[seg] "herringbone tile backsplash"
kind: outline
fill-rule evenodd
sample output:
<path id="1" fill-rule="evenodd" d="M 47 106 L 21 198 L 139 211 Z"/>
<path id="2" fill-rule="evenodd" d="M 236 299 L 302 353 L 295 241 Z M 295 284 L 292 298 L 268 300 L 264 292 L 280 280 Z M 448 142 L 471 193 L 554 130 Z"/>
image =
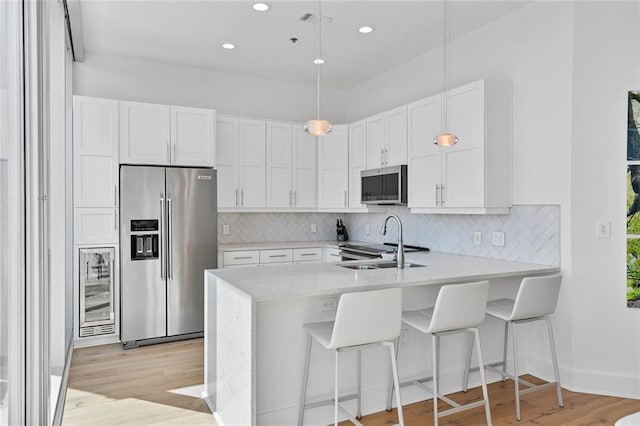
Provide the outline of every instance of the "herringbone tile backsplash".
<path id="1" fill-rule="evenodd" d="M 336 219 L 341 218 L 347 227 L 350 240 L 376 242 L 395 242 L 397 238 L 396 224 L 389 223 L 387 236 L 381 236 L 380 231 L 386 215 L 394 213 L 403 220 L 405 244 L 425 246 L 435 251 L 553 265 L 560 265 L 560 208 L 556 205 L 521 205 L 512 207 L 510 215 L 438 215 L 410 214 L 408 208 L 397 206 L 376 209 L 367 214 L 358 213 L 348 214 L 322 213 L 219 213 L 218 218 L 219 229 L 218 240 L 221 245 L 230 243 L 310 241 L 334 240 Z M 493 231 L 505 232 L 505 247 L 493 246 L 491 243 Z M 477 231 L 482 232 L 482 244 L 474 246 L 473 235 Z M 230 224 L 230 235 L 222 235 L 222 224 Z M 317 232 L 311 233 L 311 223 L 316 223 Z M 366 224 L 370 225 L 370 233 L 366 234 Z"/>

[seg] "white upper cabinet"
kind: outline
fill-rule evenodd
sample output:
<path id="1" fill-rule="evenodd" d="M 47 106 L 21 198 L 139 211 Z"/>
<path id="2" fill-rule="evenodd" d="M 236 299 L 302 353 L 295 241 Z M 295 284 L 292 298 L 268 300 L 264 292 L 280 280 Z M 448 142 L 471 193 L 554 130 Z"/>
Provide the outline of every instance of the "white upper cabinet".
<path id="1" fill-rule="evenodd" d="M 345 125 L 336 125 L 331 133 L 326 136 L 318 138 L 318 150 L 319 154 L 318 163 L 318 208 L 344 209 L 348 208 L 349 203 L 348 196 L 349 167 L 348 158 L 349 151 L 348 136 L 348 127 Z"/>
<path id="2" fill-rule="evenodd" d="M 349 162 L 349 209 L 365 208 L 366 206 L 361 203 L 361 171 L 366 169 L 367 138 L 366 129 L 366 121 L 362 120 L 349 125 Z"/>
<path id="3" fill-rule="evenodd" d="M 215 111 L 206 109 L 181 107 L 171 106 L 171 140 L 172 144 L 171 157 L 171 164 L 183 166 L 194 166 L 211 167 L 214 165 L 215 139 Z"/>
<path id="4" fill-rule="evenodd" d="M 166 105 L 161 105 L 133 102 L 119 101 L 120 129 L 120 163 L 128 164 L 166 165 L 170 163 L 171 134 L 170 127 L 170 107 Z"/>
<path id="5" fill-rule="evenodd" d="M 215 111 L 207 109 L 192 108 L 144 103 L 119 101 L 120 129 L 120 162 L 124 164 L 170 165 L 213 167 L 214 163 L 215 137 Z"/>
<path id="6" fill-rule="evenodd" d="M 367 169 L 405 164 L 407 163 L 407 105 L 365 119 L 366 121 L 367 161 L 366 165 Z"/>
<path id="7" fill-rule="evenodd" d="M 265 207 L 265 195 L 266 191 L 265 166 L 266 147 L 265 140 L 265 122 L 260 120 L 254 120 L 240 119 L 238 122 L 239 152 L 238 183 L 239 194 L 238 199 L 238 207 L 249 208 L 256 208 Z"/>
<path id="8" fill-rule="evenodd" d="M 218 116 L 217 121 L 216 163 L 218 183 L 218 208 L 265 208 L 265 162 L 266 158 L 265 129 L 265 121 L 258 120 L 240 119 L 232 117 Z"/>
<path id="9" fill-rule="evenodd" d="M 438 147 L 433 144 L 433 139 L 441 130 L 441 95 L 433 96 L 409 105 L 409 206 L 414 212 L 433 213 L 507 213 L 511 204 L 511 92 L 509 84 L 481 80 L 450 90 L 448 100 L 450 129 L 460 140 L 453 147 Z"/>
<path id="10" fill-rule="evenodd" d="M 317 145 L 316 138 L 305 132 L 302 125 L 296 124 L 292 125 L 293 143 L 292 174 L 292 196 L 293 200 L 292 205 L 296 208 L 312 208 L 316 207 L 316 170 L 317 160 L 316 147 Z"/>
<path id="11" fill-rule="evenodd" d="M 89 207 L 116 208 L 118 199 L 119 166 L 118 161 L 118 103 L 114 100 L 74 96 L 73 103 L 74 173 L 74 207 Z"/>
<path id="12" fill-rule="evenodd" d="M 292 140 L 292 128 L 290 124 L 277 122 L 266 122 L 266 146 L 267 154 L 266 161 L 267 183 L 266 206 L 271 208 L 286 207 L 292 207 L 293 203 L 292 172 L 293 143 Z"/>
<path id="13" fill-rule="evenodd" d="M 239 146 L 238 125 L 238 119 L 218 115 L 216 123 L 216 164 L 218 185 L 217 189 L 218 195 L 218 208 L 233 208 L 238 207 L 239 200 L 238 187 Z"/>

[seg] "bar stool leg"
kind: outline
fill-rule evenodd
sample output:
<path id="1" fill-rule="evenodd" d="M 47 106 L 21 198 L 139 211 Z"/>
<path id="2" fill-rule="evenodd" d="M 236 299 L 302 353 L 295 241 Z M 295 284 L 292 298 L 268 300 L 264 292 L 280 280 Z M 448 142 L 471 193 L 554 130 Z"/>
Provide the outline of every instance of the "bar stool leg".
<path id="1" fill-rule="evenodd" d="M 432 335 L 433 357 L 433 394 L 434 426 L 438 426 L 438 383 L 439 361 L 439 336 L 435 335 Z"/>
<path id="2" fill-rule="evenodd" d="M 389 344 L 391 361 L 392 366 L 393 382 L 393 387 L 395 390 L 397 404 L 397 408 L 399 423 L 400 426 L 404 426 L 403 409 L 401 401 L 400 392 L 400 388 L 398 372 L 397 367 L 397 354 L 394 343 L 390 342 Z"/>
<path id="3" fill-rule="evenodd" d="M 516 323 L 511 322 L 512 327 L 513 341 L 513 353 L 514 361 L 513 359 L 514 369 L 514 379 L 515 395 L 516 415 L 516 419 L 519 420 L 521 419 L 520 412 L 519 384 L 518 365 L 517 339 L 516 328 Z"/>
<path id="4" fill-rule="evenodd" d="M 508 322 L 505 322 L 504 327 L 504 343 L 503 356 L 503 360 L 502 369 L 504 373 L 506 373 L 507 361 L 507 357 L 508 335 Z M 505 382 L 506 380 L 506 374 L 503 374 L 502 381 Z"/>
<path id="5" fill-rule="evenodd" d="M 386 410 L 387 412 L 391 412 L 392 410 L 392 404 L 393 394 L 395 386 L 393 383 L 390 389 L 389 388 L 388 394 Z M 395 356 L 396 364 L 397 366 L 397 361 L 399 354 L 400 340 L 399 336 L 396 340 L 395 345 Z M 392 371 L 392 375 L 393 377 L 393 373 Z"/>
<path id="6" fill-rule="evenodd" d="M 462 391 L 467 393 L 471 364 L 472 354 L 474 343 L 474 333 L 469 333 L 469 346 L 467 356 L 466 368 L 464 373 L 463 382 L 463 386 Z M 480 362 L 479 366 L 483 365 Z"/>
<path id="7" fill-rule="evenodd" d="M 479 334 L 479 331 L 476 327 L 473 332 L 475 336 L 477 354 L 478 358 L 480 375 L 485 408 L 485 412 L 488 426 L 492 425 L 489 400 L 483 359 L 481 346 Z"/>
<path id="8" fill-rule="evenodd" d="M 335 352 L 335 365 L 334 388 L 334 426 L 338 426 L 339 396 L 338 388 L 339 368 L 339 352 L 337 349 Z"/>
<path id="9" fill-rule="evenodd" d="M 359 419 L 362 417 L 361 414 L 361 380 L 362 372 L 361 368 L 362 356 L 361 350 L 357 350 L 357 385 L 358 389 L 357 404 L 356 418 Z"/>
<path id="10" fill-rule="evenodd" d="M 562 396 L 558 363 L 553 333 L 552 328 L 551 319 L 547 317 L 546 319 L 551 352 L 553 362 L 554 370 L 555 380 L 557 384 L 557 388 L 558 402 L 560 407 L 564 407 Z"/>
<path id="11" fill-rule="evenodd" d="M 312 338 L 310 334 L 307 334 L 307 349 L 304 369 L 303 376 L 303 380 L 299 412 L 298 421 L 298 426 L 302 426 L 303 422 L 305 408 L 306 402 L 306 394 L 307 390 L 310 360 L 312 344 Z"/>

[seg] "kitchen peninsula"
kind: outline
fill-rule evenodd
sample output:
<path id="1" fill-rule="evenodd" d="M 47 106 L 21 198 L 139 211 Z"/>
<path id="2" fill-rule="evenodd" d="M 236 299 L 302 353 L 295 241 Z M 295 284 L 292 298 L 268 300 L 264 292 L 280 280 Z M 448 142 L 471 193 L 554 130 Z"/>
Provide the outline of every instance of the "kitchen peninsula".
<path id="1" fill-rule="evenodd" d="M 403 269 L 354 270 L 343 267 L 345 263 L 318 263 L 210 270 L 205 272 L 205 397 L 221 424 L 296 424 L 305 352 L 305 335 L 301 324 L 334 319 L 338 295 L 347 292 L 394 287 L 403 287 L 403 309 L 416 309 L 433 305 L 439 287 L 443 284 L 469 282 L 487 279 L 491 282 L 490 299 L 513 296 L 522 277 L 559 272 L 559 267 L 433 252 L 408 253 L 406 261 L 427 266 Z M 385 352 L 363 353 L 363 413 L 382 411 L 390 379 Z M 332 391 L 333 356 L 315 345 L 312 353 L 308 400 L 325 399 Z M 420 375 L 426 368 L 427 341 L 418 335 L 407 334 L 399 349 L 399 373 L 402 380 Z M 460 387 L 467 341 L 463 336 L 453 336 L 443 344 L 460 346 L 460 350 L 449 352 L 455 355 L 442 360 L 441 388 L 447 392 Z M 502 328 L 487 319 L 481 329 L 486 362 L 491 362 L 500 358 Z M 347 353 L 341 362 L 345 367 L 340 382 L 341 393 L 354 393 L 356 380 L 355 355 Z M 313 424 L 331 422 L 330 406 L 307 411 L 306 420 Z M 407 387 L 402 396 L 404 404 L 426 398 L 424 394 Z"/>

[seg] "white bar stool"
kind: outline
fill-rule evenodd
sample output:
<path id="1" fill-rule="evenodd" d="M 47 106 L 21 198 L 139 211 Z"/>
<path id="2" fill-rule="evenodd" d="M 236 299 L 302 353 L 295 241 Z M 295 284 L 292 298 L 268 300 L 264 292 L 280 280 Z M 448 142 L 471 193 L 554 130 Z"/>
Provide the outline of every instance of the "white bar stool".
<path id="1" fill-rule="evenodd" d="M 307 352 L 298 421 L 298 426 L 303 424 L 305 409 L 334 404 L 334 424 L 338 425 L 338 411 L 343 412 L 355 425 L 362 425 L 355 418 L 361 416 L 361 391 L 360 350 L 381 345 L 389 348 L 394 383 L 396 387 L 396 399 L 400 401 L 395 349 L 395 342 L 399 337 L 401 329 L 402 297 L 402 288 L 386 289 L 342 294 L 338 303 L 335 321 L 303 324 L 304 329 L 308 332 Z M 306 395 L 312 344 L 313 339 L 325 348 L 335 350 L 334 399 L 310 403 L 306 403 Z M 339 353 L 352 350 L 358 350 L 358 393 L 339 398 L 338 389 L 339 365 Z M 339 404 L 344 401 L 357 398 L 357 413 L 355 417 Z M 401 403 L 398 408 L 399 425 L 404 425 Z"/>
<path id="2" fill-rule="evenodd" d="M 489 364 L 484 367 L 502 375 L 503 379 L 507 378 L 514 379 L 516 412 L 516 419 L 520 421 L 520 395 L 556 386 L 559 406 L 563 408 L 563 403 L 558 365 L 551 321 L 549 317 L 556 309 L 562 275 L 558 275 L 538 277 L 528 277 L 523 279 L 515 299 L 500 299 L 488 302 L 487 309 L 487 314 L 505 322 L 503 360 L 499 362 Z M 541 385 L 536 385 L 520 378 L 518 374 L 516 324 L 545 320 L 547 324 L 547 328 L 555 377 L 555 381 Z M 513 375 L 506 373 L 508 330 L 510 324 L 512 328 L 513 342 L 513 357 L 514 371 Z M 468 383 L 468 374 L 470 370 L 471 354 L 470 348 L 465 376 L 465 390 Z M 519 383 L 526 385 L 527 389 L 520 391 Z M 479 366 L 484 364 L 479 360 Z M 502 365 L 502 369 L 495 368 Z"/>
<path id="3" fill-rule="evenodd" d="M 438 418 L 484 405 L 487 424 L 492 425 L 486 381 L 484 371 L 480 370 L 483 396 L 482 400 L 462 405 L 439 393 L 438 386 L 439 364 L 439 352 L 440 336 L 463 332 L 470 332 L 472 337 L 475 337 L 478 355 L 478 359 L 482 361 L 479 332 L 477 326 L 484 320 L 487 303 L 489 284 L 488 280 L 474 283 L 446 285 L 441 287 L 433 308 L 416 311 L 405 311 L 402 315 L 403 322 L 423 333 L 432 335 L 433 357 L 433 376 L 400 383 L 401 387 L 415 385 L 433 393 L 434 426 L 438 426 Z M 438 412 L 438 398 L 453 407 L 444 411 Z M 388 396 L 387 410 L 391 410 L 392 402 L 391 389 Z M 433 381 L 432 389 L 424 383 L 429 381 Z M 402 405 L 398 400 L 397 406 Z"/>

